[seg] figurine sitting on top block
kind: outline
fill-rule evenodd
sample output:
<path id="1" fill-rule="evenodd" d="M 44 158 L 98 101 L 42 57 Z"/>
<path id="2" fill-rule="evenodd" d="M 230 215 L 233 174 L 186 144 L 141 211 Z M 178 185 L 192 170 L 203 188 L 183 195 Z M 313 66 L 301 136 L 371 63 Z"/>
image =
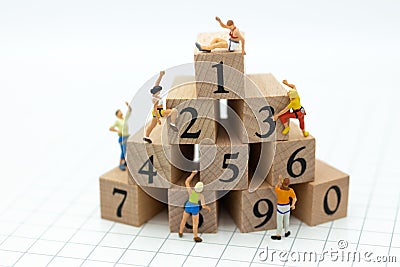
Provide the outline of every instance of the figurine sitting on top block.
<path id="1" fill-rule="evenodd" d="M 277 196 L 277 232 L 275 236 L 270 236 L 274 240 L 281 240 L 281 235 L 283 228 L 285 231 L 285 237 L 288 237 L 290 234 L 289 227 L 290 209 L 295 210 L 295 204 L 297 200 L 296 195 L 293 189 L 289 187 L 290 182 L 289 178 L 282 179 L 282 177 L 280 174 L 279 181 L 275 187 L 275 191 Z M 289 201 L 291 197 L 292 201 Z"/>
<path id="2" fill-rule="evenodd" d="M 219 38 L 214 38 L 209 45 L 202 45 L 197 42 L 195 43 L 197 48 L 200 50 L 198 51 L 207 52 L 211 52 L 213 49 L 218 48 L 227 48 L 229 52 L 233 51 L 238 50 L 240 42 L 241 42 L 242 50 L 242 55 L 246 55 L 244 47 L 245 45 L 245 40 L 243 36 L 232 20 L 228 20 L 226 24 L 223 23 L 219 17 L 214 18 L 217 20 L 222 28 L 225 28 L 230 30 L 229 36 L 230 36 L 228 43 L 225 39 Z"/>
<path id="3" fill-rule="evenodd" d="M 279 118 L 283 124 L 284 124 L 285 128 L 281 133 L 285 135 L 289 132 L 290 128 L 288 123 L 288 119 L 293 118 L 297 118 L 299 121 L 300 125 L 300 129 L 301 129 L 305 138 L 309 135 L 309 132 L 305 131 L 304 121 L 304 117 L 306 114 L 305 110 L 302 106 L 300 102 L 300 98 L 298 93 L 294 84 L 290 84 L 286 81 L 288 80 L 283 80 L 283 84 L 284 84 L 291 88 L 288 92 L 288 96 L 290 100 L 290 101 L 289 105 L 278 113 L 273 116 L 275 117 L 273 117 L 275 121 Z M 292 111 L 294 112 L 290 112 L 290 109 L 294 110 Z"/>

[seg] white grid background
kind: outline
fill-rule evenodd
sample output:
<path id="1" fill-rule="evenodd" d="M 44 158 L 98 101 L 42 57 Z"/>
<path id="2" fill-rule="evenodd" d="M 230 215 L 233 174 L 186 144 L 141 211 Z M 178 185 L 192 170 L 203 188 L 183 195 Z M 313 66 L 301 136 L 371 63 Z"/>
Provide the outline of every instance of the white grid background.
<path id="1" fill-rule="evenodd" d="M 266 266 L 270 265 L 301 266 L 383 266 L 387 264 L 346 263 L 260 262 L 257 254 L 267 245 L 270 249 L 297 251 L 303 250 L 320 252 L 337 247 L 337 240 L 348 240 L 350 250 L 369 251 L 377 255 L 397 255 L 400 262 L 400 180 L 398 127 L 399 28 L 398 5 L 397 1 L 272 1 L 256 3 L 206 1 L 202 4 L 172 1 L 119 1 L 96 0 L 89 1 L 40 1 L 33 4 L 28 1 L 2 1 L 0 11 L 1 40 L 0 45 L 1 131 L 0 160 L 1 164 L 0 193 L 0 266 L 168 266 Z M 166 212 L 162 213 L 141 227 L 132 227 L 100 219 L 98 177 L 109 169 L 118 155 L 118 145 L 106 129 L 114 118 L 111 110 L 130 97 L 151 73 L 155 74 L 161 66 L 171 66 L 192 61 L 193 41 L 197 32 L 215 30 L 214 16 L 217 11 L 221 18 L 232 17 L 239 18 L 247 39 L 246 73 L 271 72 L 280 80 L 285 78 L 297 84 L 307 111 L 307 128 L 316 139 L 317 157 L 350 174 L 349 206 L 346 218 L 311 228 L 295 219 L 291 219 L 291 236 L 280 241 L 271 241 L 274 230 L 241 235 L 226 211 L 220 214 L 218 234 L 202 234 L 203 243 L 195 244 L 187 233 L 182 240 L 169 232 Z M 152 42 L 137 42 L 136 34 Z M 155 40 L 167 40 L 163 50 Z M 87 129 L 92 135 L 83 137 Z M 387 266 L 400 266 L 396 263 Z"/>
<path id="2" fill-rule="evenodd" d="M 351 172 L 348 214 L 345 218 L 311 227 L 291 217 L 291 236 L 280 241 L 272 241 L 270 236 L 274 234 L 275 230 L 241 234 L 228 214 L 222 208 L 219 218 L 218 234 L 202 234 L 203 243 L 194 243 L 191 234 L 186 234 L 182 240 L 174 233 L 169 232 L 167 211 L 162 212 L 147 223 L 138 228 L 100 219 L 98 178 L 98 174 L 92 173 L 92 166 L 81 167 L 77 173 L 65 175 L 65 181 L 55 183 L 49 178 L 39 179 L 26 186 L 8 202 L 0 203 L 0 266 L 188 266 L 326 266 L 330 265 L 351 266 L 365 266 L 366 262 L 354 263 L 325 261 L 321 263 L 315 262 L 282 262 L 277 259 L 263 262 L 258 255 L 267 245 L 270 250 L 283 251 L 314 251 L 319 254 L 332 248 L 337 250 L 337 242 L 342 239 L 349 243 L 348 251 L 373 252 L 373 256 L 397 255 L 400 262 L 400 200 L 398 190 L 400 172 L 391 161 L 391 155 L 396 147 L 392 145 L 390 138 L 396 138 L 393 130 L 383 140 L 369 144 L 369 148 L 380 152 L 372 154 L 357 152 L 345 154 L 336 152 L 332 145 L 332 153 L 324 156 L 329 163 L 329 158 L 344 166 L 350 166 L 347 171 Z M 373 124 L 368 124 L 372 130 L 364 127 L 365 135 L 360 138 L 348 138 L 348 143 L 338 145 L 344 147 L 354 142 L 352 147 L 362 147 L 373 134 Z M 93 153 L 91 162 L 101 161 L 101 153 Z M 375 114 L 367 119 L 373 121 L 380 114 Z M 385 263 L 367 265 L 385 266 Z M 384 125 L 390 128 L 388 119 Z M 398 262 L 386 266 L 398 266 Z"/>

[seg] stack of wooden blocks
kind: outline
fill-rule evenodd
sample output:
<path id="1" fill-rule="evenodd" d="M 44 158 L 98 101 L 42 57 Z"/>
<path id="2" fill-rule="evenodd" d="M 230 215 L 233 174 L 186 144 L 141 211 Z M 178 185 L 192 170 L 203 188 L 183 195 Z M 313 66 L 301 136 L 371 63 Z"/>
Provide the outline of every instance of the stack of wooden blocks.
<path id="1" fill-rule="evenodd" d="M 274 190 L 279 175 L 291 178 L 291 186 L 296 192 L 298 201 L 292 214 L 307 224 L 312 226 L 346 216 L 348 195 L 349 176 L 325 163 L 315 159 L 315 139 L 312 135 L 304 138 L 299 128 L 293 121 L 288 135 L 281 134 L 284 127 L 281 122 L 272 120 L 272 115 L 287 106 L 289 102 L 286 89 L 270 74 L 244 74 L 244 57 L 240 51 L 230 52 L 216 50 L 211 53 L 203 53 L 196 50 L 194 54 L 195 66 L 195 77 L 177 77 L 167 97 L 166 108 L 177 108 L 179 116 L 177 122 L 179 133 L 174 132 L 164 124 L 155 128 L 149 137 L 154 141 L 150 144 L 142 142 L 143 129 L 129 138 L 127 148 L 128 172 L 123 172 L 116 168 L 100 177 L 101 205 L 102 218 L 137 226 L 141 225 L 163 209 L 168 202 L 169 223 L 171 232 L 177 232 L 185 203 L 188 199 L 188 194 L 184 186 L 184 180 L 190 173 L 188 169 L 182 170 L 181 165 L 193 169 L 201 169 L 194 179 L 205 184 L 204 196 L 212 212 L 200 211 L 199 233 L 212 233 L 217 231 L 219 206 L 224 206 L 229 212 L 241 232 L 248 232 L 276 229 L 276 196 Z M 228 118 L 222 120 L 220 112 L 220 99 L 226 99 Z M 254 192 L 248 191 L 249 184 L 255 179 L 264 181 Z M 210 41 L 217 34 L 200 34 L 198 39 L 203 43 Z M 193 161 L 195 148 L 199 148 L 200 153 L 199 162 Z M 190 218 L 184 230 L 191 233 Z M 147 194 L 159 196 L 157 200 Z"/>

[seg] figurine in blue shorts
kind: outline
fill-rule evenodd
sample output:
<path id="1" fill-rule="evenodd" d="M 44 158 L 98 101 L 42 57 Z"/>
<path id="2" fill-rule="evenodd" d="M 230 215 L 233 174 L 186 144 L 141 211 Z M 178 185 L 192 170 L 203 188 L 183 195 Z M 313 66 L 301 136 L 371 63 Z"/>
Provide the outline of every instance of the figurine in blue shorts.
<path id="1" fill-rule="evenodd" d="M 194 240 L 196 242 L 202 242 L 202 239 L 198 235 L 199 213 L 201 207 L 206 209 L 209 213 L 211 209 L 205 203 L 204 195 L 200 193 L 203 191 L 204 185 L 202 182 L 197 182 L 193 190 L 190 185 L 190 183 L 198 171 L 193 171 L 190 176 L 186 178 L 185 185 L 189 195 L 189 200 L 185 204 L 182 220 L 180 226 L 179 233 L 179 237 L 183 237 L 183 230 L 185 226 L 186 222 L 190 215 L 192 215 L 193 228 Z M 201 206 L 199 203 L 200 200 Z"/>

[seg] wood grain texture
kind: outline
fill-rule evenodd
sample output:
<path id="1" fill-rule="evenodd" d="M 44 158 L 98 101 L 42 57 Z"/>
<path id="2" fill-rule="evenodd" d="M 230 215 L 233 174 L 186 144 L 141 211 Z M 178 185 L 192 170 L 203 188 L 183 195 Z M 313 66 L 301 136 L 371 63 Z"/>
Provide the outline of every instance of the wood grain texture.
<path id="1" fill-rule="evenodd" d="M 178 232 L 184 209 L 184 205 L 189 198 L 188 192 L 184 186 L 178 187 L 175 186 L 168 189 L 168 199 L 169 203 L 168 208 L 169 224 L 171 232 Z M 198 233 L 213 233 L 217 232 L 218 224 L 218 207 L 216 199 L 217 197 L 217 191 L 203 191 L 206 203 L 211 208 L 211 212 L 201 209 L 200 214 L 203 219 L 203 223 L 200 225 L 199 223 Z M 187 222 L 188 226 L 192 226 L 192 217 L 190 216 Z M 184 230 L 185 233 L 192 233 L 192 229 L 185 227 Z M 193 186 L 195 183 L 193 181 Z"/>
<path id="2" fill-rule="evenodd" d="M 313 226 L 330 221 L 348 216 L 347 215 L 349 184 L 349 175 L 340 171 L 333 167 L 317 159 L 316 162 L 315 181 L 302 184 L 297 184 L 292 186 L 296 193 L 298 200 L 296 205 L 296 209 L 292 211 L 293 215 L 307 224 Z"/>
<path id="3" fill-rule="evenodd" d="M 275 113 L 280 111 L 289 104 L 289 99 L 287 96 L 287 92 L 272 74 L 269 73 L 265 74 L 252 74 L 246 75 L 245 85 L 246 97 L 244 102 L 243 117 L 244 128 L 246 129 L 248 137 L 250 143 L 274 141 L 275 140 L 288 140 L 288 136 L 281 133 L 284 128 L 284 126 L 279 119 L 274 124 L 271 118 L 269 123 L 264 121 L 273 115 L 272 109 Z M 243 142 L 247 139 L 244 131 Z M 269 109 L 264 108 L 268 106 L 273 107 Z"/>
<path id="4" fill-rule="evenodd" d="M 102 175 L 99 180 L 100 184 L 100 194 L 101 218 L 110 220 L 135 226 L 140 226 L 162 210 L 167 206 L 148 195 L 137 185 L 128 185 L 128 171 L 122 172 L 119 168 L 115 168 L 110 171 Z M 125 194 L 126 195 L 125 202 L 124 200 Z M 120 211 L 117 210 L 121 207 Z"/>
<path id="5" fill-rule="evenodd" d="M 230 139 L 226 132 L 221 130 L 218 135 L 216 145 L 200 144 L 200 179 L 205 185 L 209 185 L 212 190 L 238 190 L 247 189 L 248 185 L 248 169 L 249 149 L 247 144 L 242 144 L 232 139 Z"/>
<path id="6" fill-rule="evenodd" d="M 248 190 L 234 191 L 230 191 L 227 195 L 223 197 L 223 204 L 229 212 L 235 223 L 242 233 L 267 230 L 276 229 L 276 196 L 272 186 L 265 182 L 256 190 L 250 194 Z M 259 216 L 262 215 L 268 215 L 269 216 Z"/>
<path id="7" fill-rule="evenodd" d="M 280 174 L 285 177 L 289 177 L 291 180 L 291 184 L 295 184 L 313 181 L 315 176 L 315 139 L 313 136 L 303 137 L 302 133 L 298 126 L 293 123 L 289 134 L 289 139 L 286 141 L 276 141 L 275 153 L 271 169 L 267 179 L 270 184 L 275 185 L 277 182 Z M 301 164 L 304 158 L 305 164 L 305 168 Z M 292 172 L 292 176 L 289 172 L 289 168 Z M 293 162 L 293 164 L 289 163 Z"/>
<path id="8" fill-rule="evenodd" d="M 194 53 L 195 69 L 195 76 L 197 92 L 197 96 L 218 99 L 239 99 L 244 98 L 244 78 L 242 74 L 244 73 L 244 57 L 241 53 L 241 51 L 228 52 L 227 49 L 216 49 L 209 53 L 199 52 L 196 48 Z M 201 44 L 209 44 L 213 38 L 218 37 L 228 40 L 228 33 L 201 33 L 196 40 Z M 213 93 L 218 89 L 217 68 L 211 66 L 223 62 L 224 87 L 229 93 Z"/>
<path id="9" fill-rule="evenodd" d="M 215 141 L 217 132 L 216 113 L 216 108 L 218 108 L 218 102 L 212 99 L 196 98 L 196 84 L 193 76 L 177 76 L 173 81 L 171 89 L 168 94 L 166 102 L 168 108 L 176 108 L 179 114 L 176 123 L 176 124 L 180 132 L 176 133 L 168 126 L 168 136 L 170 144 L 197 144 L 207 138 Z M 195 116 L 190 112 L 195 112 L 196 116 Z M 197 135 L 193 135 L 193 133 L 200 133 Z M 184 134 L 185 131 L 190 134 Z M 189 108 L 195 109 L 190 111 Z M 193 121 L 193 125 L 189 124 Z"/>
<path id="10" fill-rule="evenodd" d="M 136 183 L 142 186 L 165 188 L 169 188 L 171 183 L 175 183 L 181 174 L 180 170 L 170 163 L 175 150 L 179 150 L 178 145 L 169 145 L 166 136 L 161 136 L 162 128 L 166 127 L 165 119 L 163 119 L 162 124 L 155 127 L 150 136 L 153 142 L 151 145 L 143 141 L 144 132 L 143 128 L 128 139 L 127 144 L 127 156 L 126 158 L 129 171 L 135 177 L 134 181 L 129 182 L 132 184 Z M 151 156 L 153 160 L 153 171 L 156 172 L 151 182 L 148 175 L 140 172 L 149 171 Z"/>

